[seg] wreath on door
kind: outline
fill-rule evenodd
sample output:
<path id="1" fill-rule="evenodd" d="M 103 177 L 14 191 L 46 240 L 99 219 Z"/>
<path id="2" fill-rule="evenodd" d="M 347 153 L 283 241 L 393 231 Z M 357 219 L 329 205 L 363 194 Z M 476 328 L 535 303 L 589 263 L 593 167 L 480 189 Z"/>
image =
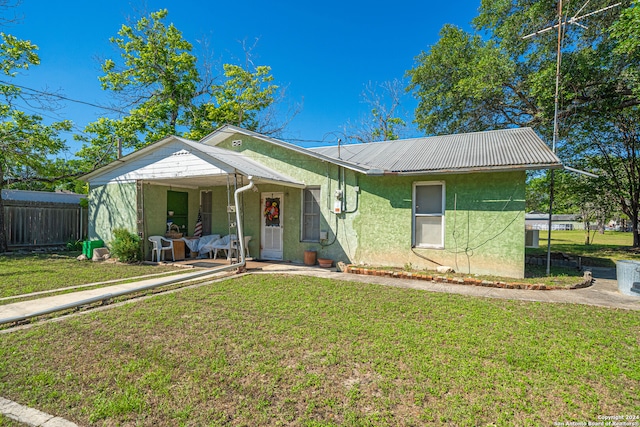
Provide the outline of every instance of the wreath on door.
<path id="1" fill-rule="evenodd" d="M 268 225 L 279 225 L 279 200 L 275 198 L 273 199 L 267 198 L 265 203 L 265 207 L 264 214 L 267 224 Z"/>

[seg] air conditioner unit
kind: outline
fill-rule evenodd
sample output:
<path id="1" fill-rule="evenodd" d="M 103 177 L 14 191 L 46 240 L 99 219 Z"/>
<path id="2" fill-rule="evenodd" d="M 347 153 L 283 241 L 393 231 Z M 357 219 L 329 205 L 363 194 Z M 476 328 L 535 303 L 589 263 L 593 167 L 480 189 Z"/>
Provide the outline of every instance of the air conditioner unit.
<path id="1" fill-rule="evenodd" d="M 526 230 L 525 231 L 525 247 L 532 248 L 538 248 L 539 246 L 539 230 L 528 229 Z"/>

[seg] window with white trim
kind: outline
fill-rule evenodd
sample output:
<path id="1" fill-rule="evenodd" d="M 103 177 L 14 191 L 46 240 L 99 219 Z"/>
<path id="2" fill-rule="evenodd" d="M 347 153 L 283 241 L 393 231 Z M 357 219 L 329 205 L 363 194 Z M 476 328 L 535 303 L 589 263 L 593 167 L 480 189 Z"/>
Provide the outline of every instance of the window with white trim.
<path id="1" fill-rule="evenodd" d="M 302 222 L 301 233 L 301 240 L 311 242 L 320 242 L 320 206 L 319 202 L 320 198 L 320 187 L 310 187 L 303 190 Z"/>
<path id="2" fill-rule="evenodd" d="M 413 186 L 413 246 L 427 248 L 444 248 L 445 210 L 445 186 L 444 182 L 436 181 L 431 182 L 416 182 Z"/>

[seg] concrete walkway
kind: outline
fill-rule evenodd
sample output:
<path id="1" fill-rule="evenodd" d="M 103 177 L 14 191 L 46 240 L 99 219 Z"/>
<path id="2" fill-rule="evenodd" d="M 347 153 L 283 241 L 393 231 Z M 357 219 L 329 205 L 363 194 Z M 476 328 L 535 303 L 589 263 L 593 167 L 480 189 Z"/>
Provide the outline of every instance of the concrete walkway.
<path id="1" fill-rule="evenodd" d="M 16 421 L 30 426 L 43 427 L 78 427 L 77 424 L 62 418 L 51 415 L 38 410 L 21 405 L 13 401 L 0 397 L 0 413 L 9 418 Z"/>
<path id="2" fill-rule="evenodd" d="M 0 324 L 6 323 L 6 319 L 32 315 L 36 313 L 44 313 L 57 307 L 79 303 L 124 292 L 142 287 L 151 287 L 189 279 L 196 275 L 200 275 L 207 270 L 197 269 L 184 273 L 152 278 L 138 281 L 115 285 L 101 287 L 89 290 L 71 292 L 53 296 L 45 296 L 35 299 L 2 305 L 0 305 Z"/>
<path id="3" fill-rule="evenodd" d="M 448 293 L 479 297 L 557 303 L 580 304 L 630 310 L 640 310 L 640 297 L 627 296 L 618 291 L 615 276 L 615 269 L 597 268 L 590 268 L 595 280 L 592 286 L 581 289 L 553 290 L 532 290 L 510 289 L 476 286 L 462 285 L 446 283 L 363 275 L 347 274 L 325 269 L 300 266 L 269 264 L 262 269 L 262 273 L 281 272 L 331 278 L 348 281 L 379 284 L 381 285 L 417 289 L 432 292 Z"/>

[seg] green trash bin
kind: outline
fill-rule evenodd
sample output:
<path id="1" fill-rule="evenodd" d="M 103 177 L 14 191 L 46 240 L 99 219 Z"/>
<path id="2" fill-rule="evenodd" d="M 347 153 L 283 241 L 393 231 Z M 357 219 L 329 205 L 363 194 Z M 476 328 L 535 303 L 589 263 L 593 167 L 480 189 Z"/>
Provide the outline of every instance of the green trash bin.
<path id="1" fill-rule="evenodd" d="M 104 242 L 101 240 L 86 240 L 88 241 L 83 241 L 83 248 L 82 253 L 89 259 L 91 259 L 93 255 L 93 250 L 97 248 L 100 248 L 104 246 Z"/>

